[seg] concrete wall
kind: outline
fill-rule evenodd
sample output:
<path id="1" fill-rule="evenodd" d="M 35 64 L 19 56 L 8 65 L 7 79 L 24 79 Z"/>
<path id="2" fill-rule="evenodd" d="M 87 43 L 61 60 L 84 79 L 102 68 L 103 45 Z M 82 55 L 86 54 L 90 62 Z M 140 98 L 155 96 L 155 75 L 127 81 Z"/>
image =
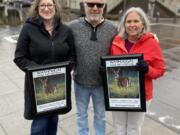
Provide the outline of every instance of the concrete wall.
<path id="1" fill-rule="evenodd" d="M 178 16 L 180 16 L 180 0 L 157 0 L 157 2 L 158 2 L 163 5 L 163 6 L 167 8 Z"/>
<path id="2" fill-rule="evenodd" d="M 79 3 L 83 0 L 67 0 L 68 6 L 69 7 L 72 9 L 80 9 Z M 124 0 L 107 0 L 107 6 L 108 4 L 107 8 L 107 12 L 108 12 L 114 8 L 114 6 L 118 5 L 119 3 L 123 1 Z"/>
<path id="3" fill-rule="evenodd" d="M 120 3 L 124 0 L 107 0 L 107 6 L 108 4 L 107 8 L 107 12 L 109 12 L 110 11 Z"/>
<path id="4" fill-rule="evenodd" d="M 155 0 L 153 1 L 157 1 L 164 6 L 170 10 L 175 13 L 179 16 L 180 16 L 180 0 Z M 107 12 L 111 11 L 114 8 L 124 0 L 107 0 Z M 66 0 L 68 4 L 68 8 L 69 7 L 72 9 L 80 9 L 80 8 L 79 4 L 81 0 Z M 142 0 L 133 0 L 132 3 L 133 1 L 133 5 L 138 5 L 135 3 L 138 3 Z M 148 7 L 145 7 L 145 11 L 147 8 Z M 152 1 L 154 0 L 150 0 L 148 1 Z M 147 3 L 148 0 L 146 0 Z"/>

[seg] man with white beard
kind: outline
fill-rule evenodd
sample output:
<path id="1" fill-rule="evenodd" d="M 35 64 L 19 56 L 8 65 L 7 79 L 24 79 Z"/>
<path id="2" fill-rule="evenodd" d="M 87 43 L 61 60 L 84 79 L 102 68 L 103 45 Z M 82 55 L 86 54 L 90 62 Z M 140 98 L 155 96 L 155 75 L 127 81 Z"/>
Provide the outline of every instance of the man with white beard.
<path id="1" fill-rule="evenodd" d="M 100 61 L 100 57 L 103 56 L 108 55 L 111 42 L 114 36 L 117 32 L 116 27 L 109 21 L 103 18 L 103 14 L 106 2 L 105 0 L 83 0 L 84 8 L 85 12 L 85 16 L 71 22 L 69 27 L 72 29 L 75 41 L 75 45 L 77 56 L 77 64 L 74 70 L 73 76 L 74 78 L 74 88 L 76 101 L 77 113 L 77 129 L 78 135 L 89 135 L 88 118 L 88 114 L 87 112 L 90 99 L 91 97 L 92 99 L 94 114 L 94 125 L 95 135 L 105 135 L 105 117 L 104 96 L 102 84 L 102 79 L 99 73 Z"/>

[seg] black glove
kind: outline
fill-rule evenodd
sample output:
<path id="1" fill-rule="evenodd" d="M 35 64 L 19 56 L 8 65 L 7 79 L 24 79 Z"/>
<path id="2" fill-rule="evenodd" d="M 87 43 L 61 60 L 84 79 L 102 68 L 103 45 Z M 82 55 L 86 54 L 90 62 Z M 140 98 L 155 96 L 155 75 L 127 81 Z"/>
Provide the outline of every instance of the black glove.
<path id="1" fill-rule="evenodd" d="M 102 66 L 100 66 L 99 69 L 99 73 L 102 77 L 105 73 L 106 71 L 106 68 Z"/>
<path id="2" fill-rule="evenodd" d="M 147 73 L 149 71 L 149 67 L 147 62 L 143 60 L 141 60 L 137 63 L 137 67 L 138 71 L 145 73 Z"/>

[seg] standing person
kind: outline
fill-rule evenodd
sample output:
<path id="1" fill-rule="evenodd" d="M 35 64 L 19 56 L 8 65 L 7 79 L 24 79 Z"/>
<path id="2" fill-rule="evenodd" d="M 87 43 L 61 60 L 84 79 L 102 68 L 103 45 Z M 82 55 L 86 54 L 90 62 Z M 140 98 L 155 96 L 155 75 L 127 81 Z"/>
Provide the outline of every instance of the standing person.
<path id="1" fill-rule="evenodd" d="M 120 30 L 118 35 L 113 39 L 111 50 L 111 55 L 116 55 L 131 54 L 142 53 L 144 56 L 144 60 L 139 62 L 137 65 L 139 70 L 145 74 L 145 87 L 146 99 L 147 109 L 153 97 L 153 87 L 152 80 L 160 77 L 164 74 L 165 70 L 165 67 L 161 49 L 159 44 L 152 34 L 150 32 L 150 24 L 148 19 L 146 15 L 142 9 L 137 7 L 132 7 L 124 13 L 120 26 Z M 143 112 L 112 112 L 113 121 L 115 129 L 115 135 L 140 135 L 141 133 L 141 129 L 144 119 L 145 113 Z"/>
<path id="2" fill-rule="evenodd" d="M 94 123 L 95 135 L 105 135 L 105 114 L 104 97 L 102 85 L 102 81 L 101 77 L 99 73 L 100 61 L 100 57 L 104 55 L 108 55 L 109 49 L 113 38 L 117 33 L 116 28 L 110 21 L 103 19 L 103 13 L 106 2 L 105 0 L 83 0 L 85 11 L 85 17 L 75 20 L 70 23 L 70 27 L 71 27 L 74 35 L 76 52 L 77 52 L 77 64 L 75 68 L 73 76 L 74 76 L 74 85 L 76 102 L 77 112 L 77 129 L 78 135 L 89 135 L 88 118 L 88 112 L 87 114 L 90 98 L 92 98 L 93 107 L 94 111 Z"/>
<path id="3" fill-rule="evenodd" d="M 72 32 L 68 27 L 61 23 L 60 16 L 60 6 L 57 0 L 35 0 L 30 10 L 29 17 L 26 21 L 20 33 L 15 52 L 15 56 L 14 61 L 19 68 L 25 72 L 27 69 L 29 67 L 48 64 L 69 61 L 72 63 L 75 63 L 75 52 L 74 41 L 73 37 Z M 31 135 L 56 135 L 57 130 L 58 118 L 58 114 L 53 114 L 55 115 L 46 116 L 33 119 L 31 127 Z M 28 82 L 27 73 L 25 76 L 25 108 L 24 117 L 27 119 L 32 119 L 32 115 L 31 113 L 32 109 L 32 105 L 29 98 L 28 91 L 32 91 L 29 86 Z"/>

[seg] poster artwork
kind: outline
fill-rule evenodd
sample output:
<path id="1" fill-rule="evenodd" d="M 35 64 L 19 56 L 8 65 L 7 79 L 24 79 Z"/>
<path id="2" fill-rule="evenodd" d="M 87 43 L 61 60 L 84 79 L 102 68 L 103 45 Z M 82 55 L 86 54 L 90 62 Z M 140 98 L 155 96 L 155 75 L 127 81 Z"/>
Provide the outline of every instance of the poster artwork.
<path id="1" fill-rule="evenodd" d="M 140 93 L 139 88 L 140 90 L 139 81 L 139 71 L 138 73 L 135 67 L 138 60 L 139 59 L 123 59 L 121 60 L 114 60 L 106 61 L 107 82 L 108 86 L 109 102 L 109 103 L 111 107 L 140 107 Z"/>
<path id="2" fill-rule="evenodd" d="M 38 113 L 46 111 L 51 110 L 58 108 L 65 107 L 66 105 L 66 71 L 65 67 L 58 67 L 60 68 L 49 69 L 38 71 L 36 71 L 32 72 L 33 83 L 35 96 L 36 104 L 36 108 Z"/>

